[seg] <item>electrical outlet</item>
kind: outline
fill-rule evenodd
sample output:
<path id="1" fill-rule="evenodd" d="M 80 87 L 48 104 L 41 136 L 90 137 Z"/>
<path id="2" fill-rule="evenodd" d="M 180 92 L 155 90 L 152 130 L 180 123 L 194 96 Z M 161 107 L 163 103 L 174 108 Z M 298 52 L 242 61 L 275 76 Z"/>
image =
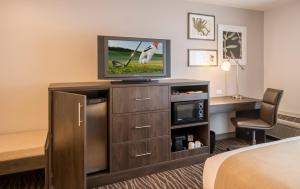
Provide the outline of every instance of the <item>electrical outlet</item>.
<path id="1" fill-rule="evenodd" d="M 221 89 L 217 89 L 219 90 L 216 90 L 216 95 L 221 96 L 223 95 L 223 91 Z"/>

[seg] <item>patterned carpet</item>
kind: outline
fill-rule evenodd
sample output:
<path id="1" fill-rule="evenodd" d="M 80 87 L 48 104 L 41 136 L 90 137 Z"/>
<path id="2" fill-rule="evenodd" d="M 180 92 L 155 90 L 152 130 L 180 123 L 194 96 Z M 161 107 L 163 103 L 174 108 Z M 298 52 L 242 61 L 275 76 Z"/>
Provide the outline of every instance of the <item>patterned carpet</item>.
<path id="1" fill-rule="evenodd" d="M 202 183 L 203 163 L 201 164 L 197 164 L 190 166 L 168 171 L 158 173 L 125 181 L 109 185 L 95 188 L 98 189 L 197 189 L 202 189 Z M 0 189 L 42 189 L 44 186 L 44 175 L 43 170 L 38 170 L 29 172 L 10 175 L 0 176 Z M 215 151 L 213 155 L 226 151 L 227 147 L 231 145 L 240 145 L 246 144 L 245 141 L 237 139 L 225 139 L 227 140 L 217 141 Z"/>
<path id="2" fill-rule="evenodd" d="M 200 163 L 202 164 L 197 164 L 190 166 L 168 171 L 158 173 L 129 180 L 100 187 L 96 189 L 202 189 L 203 187 L 202 176 L 204 163 Z M 213 155 L 224 152 L 229 146 L 234 145 L 242 145 L 247 144 L 245 141 L 237 139 L 229 139 L 225 140 L 219 141 L 218 140 L 215 151 Z"/>

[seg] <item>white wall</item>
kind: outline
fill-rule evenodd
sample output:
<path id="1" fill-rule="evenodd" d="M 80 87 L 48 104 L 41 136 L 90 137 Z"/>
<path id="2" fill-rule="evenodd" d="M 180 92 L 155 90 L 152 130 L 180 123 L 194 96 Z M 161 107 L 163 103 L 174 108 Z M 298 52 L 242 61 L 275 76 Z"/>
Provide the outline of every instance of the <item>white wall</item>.
<path id="1" fill-rule="evenodd" d="M 264 36 L 265 46 L 264 50 L 265 52 L 264 71 L 265 69 L 264 78 L 264 88 L 270 87 L 282 89 L 284 90 L 284 94 L 280 109 L 282 111 L 300 115 L 300 84 L 298 83 L 300 80 L 300 54 L 299 50 L 300 38 L 300 1 L 295 1 L 272 10 L 265 12 L 265 27 Z"/>
<path id="2" fill-rule="evenodd" d="M 259 12 L 232 8 L 228 8 L 175 0 L 91 0 L 87 1 L 81 0 L 47 0 L 43 1 L 33 0 L 2 0 L 0 4 L 0 62 L 1 66 L 0 73 L 0 105 L 0 133 L 47 128 L 48 112 L 48 105 L 47 88 L 49 83 L 58 82 L 92 81 L 97 79 L 97 49 L 96 35 L 106 35 L 127 36 L 172 39 L 172 78 L 191 78 L 211 81 L 211 93 L 214 97 L 216 89 L 225 89 L 224 72 L 217 67 L 195 68 L 187 68 L 187 49 L 217 49 L 217 41 L 187 40 L 187 13 L 191 12 L 216 15 L 216 23 L 246 26 L 248 27 L 248 65 L 246 71 L 241 74 L 241 90 L 242 94 L 253 97 L 261 97 L 263 89 L 263 13 Z M 228 93 L 233 94 L 235 90 L 234 79 L 234 70 L 229 75 Z M 220 115 L 221 118 L 213 120 L 213 127 L 218 128 L 223 126 L 221 120 L 227 115 Z"/>

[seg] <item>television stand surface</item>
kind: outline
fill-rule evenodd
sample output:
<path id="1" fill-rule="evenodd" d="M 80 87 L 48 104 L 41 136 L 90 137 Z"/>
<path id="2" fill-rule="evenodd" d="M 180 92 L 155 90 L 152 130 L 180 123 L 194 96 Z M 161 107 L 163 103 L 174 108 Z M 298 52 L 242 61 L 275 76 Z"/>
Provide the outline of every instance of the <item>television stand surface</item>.
<path id="1" fill-rule="evenodd" d="M 158 82 L 158 80 L 153 80 L 149 78 L 136 78 L 132 79 L 128 78 L 129 79 L 126 79 L 118 81 L 114 81 L 110 82 L 113 84 L 114 83 L 126 83 L 124 84 L 129 83 L 147 83 L 154 82 Z"/>

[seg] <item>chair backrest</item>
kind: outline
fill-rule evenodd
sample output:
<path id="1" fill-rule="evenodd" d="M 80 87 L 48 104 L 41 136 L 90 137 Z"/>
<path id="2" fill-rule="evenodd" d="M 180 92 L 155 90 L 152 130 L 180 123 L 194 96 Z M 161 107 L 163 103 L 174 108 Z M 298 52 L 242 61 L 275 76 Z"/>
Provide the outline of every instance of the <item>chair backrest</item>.
<path id="1" fill-rule="evenodd" d="M 267 122 L 271 126 L 273 126 L 277 124 L 277 118 L 278 108 L 283 94 L 283 90 L 282 90 L 267 88 L 264 94 L 260 112 L 260 117 L 263 121 Z"/>

